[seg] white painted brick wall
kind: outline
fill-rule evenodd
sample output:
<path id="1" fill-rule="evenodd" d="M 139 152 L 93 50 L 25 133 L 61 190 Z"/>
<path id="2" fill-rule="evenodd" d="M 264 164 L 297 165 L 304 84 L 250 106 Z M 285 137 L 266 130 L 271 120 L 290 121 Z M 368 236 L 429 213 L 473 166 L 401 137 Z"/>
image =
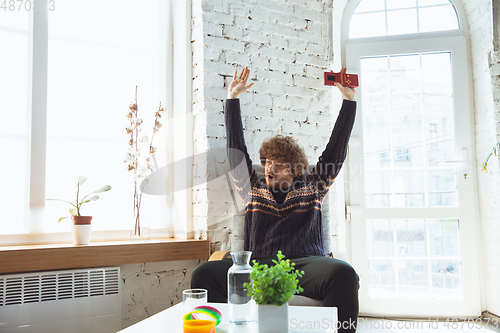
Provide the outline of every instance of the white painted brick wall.
<path id="1" fill-rule="evenodd" d="M 332 126 L 324 125 L 333 122 L 330 109 L 331 95 L 321 83 L 322 74 L 330 65 L 327 59 L 332 59 L 325 46 L 330 45 L 327 26 L 331 14 L 333 0 L 245 0 L 241 1 L 223 0 L 195 0 L 193 4 L 193 68 L 195 75 L 193 83 L 194 99 L 193 112 L 203 118 L 195 120 L 195 154 L 210 149 L 223 149 L 226 143 L 223 122 L 222 108 L 233 73 L 247 65 L 251 70 L 251 80 L 256 83 L 252 90 L 241 97 L 243 123 L 248 148 L 253 162 L 258 163 L 258 150 L 263 140 L 278 133 L 291 134 L 303 145 L 311 162 L 316 160 L 327 142 Z M 210 190 L 207 185 L 197 187 L 194 194 L 195 225 L 207 224 L 213 249 L 243 248 L 241 240 L 232 235 L 232 228 L 236 229 L 244 223 L 241 214 L 233 217 L 237 212 L 233 198 L 227 189 Z M 197 177 L 201 177 L 205 166 L 201 164 L 196 169 Z M 223 165 L 226 161 L 226 156 L 220 156 L 217 162 Z"/>
<path id="2" fill-rule="evenodd" d="M 492 50 L 492 21 L 491 0 L 464 0 L 463 4 L 466 11 L 469 23 L 474 85 L 476 144 L 476 170 L 478 170 L 478 180 L 480 216 L 484 270 L 484 280 L 486 292 L 486 310 L 500 315 L 500 290 L 498 282 L 500 281 L 500 244 L 498 240 L 500 236 L 499 218 L 500 214 L 499 204 L 500 200 L 500 179 L 498 157 L 490 160 L 488 174 L 480 171 L 483 160 L 492 147 L 500 138 L 500 126 L 497 116 L 500 110 L 499 104 L 500 98 L 500 85 L 493 74 L 500 65 L 489 61 Z"/>

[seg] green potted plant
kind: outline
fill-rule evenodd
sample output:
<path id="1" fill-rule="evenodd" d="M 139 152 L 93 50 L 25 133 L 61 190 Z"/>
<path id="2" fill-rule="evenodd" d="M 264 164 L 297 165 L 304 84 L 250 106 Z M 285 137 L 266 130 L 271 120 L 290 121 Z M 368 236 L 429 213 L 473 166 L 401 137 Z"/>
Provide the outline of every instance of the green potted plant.
<path id="1" fill-rule="evenodd" d="M 248 291 L 248 295 L 251 296 L 257 305 L 257 311 L 259 330 L 260 333 L 277 333 L 288 332 L 288 301 L 304 290 L 298 285 L 299 279 L 305 272 L 294 269 L 295 263 L 290 263 L 289 259 L 283 260 L 285 256 L 279 250 L 277 256 L 278 260 L 273 260 L 274 266 L 269 267 L 267 264 L 260 264 L 255 260 L 253 260 L 253 267 L 250 276 L 251 282 L 243 284 Z"/>
<path id="2" fill-rule="evenodd" d="M 59 201 L 67 203 L 72 206 L 69 210 L 70 216 L 67 216 L 59 218 L 58 223 L 65 219 L 71 217 L 73 223 L 72 226 L 72 231 L 73 243 L 76 245 L 88 245 L 90 238 L 92 216 L 82 216 L 80 211 L 83 204 L 98 200 L 99 196 L 95 194 L 110 191 L 111 186 L 107 185 L 103 186 L 92 192 L 80 198 L 80 186 L 86 182 L 88 178 L 83 176 L 80 176 L 76 186 L 77 188 L 76 195 L 76 199 L 75 203 L 64 200 L 56 199 L 45 199 L 48 201 Z"/>

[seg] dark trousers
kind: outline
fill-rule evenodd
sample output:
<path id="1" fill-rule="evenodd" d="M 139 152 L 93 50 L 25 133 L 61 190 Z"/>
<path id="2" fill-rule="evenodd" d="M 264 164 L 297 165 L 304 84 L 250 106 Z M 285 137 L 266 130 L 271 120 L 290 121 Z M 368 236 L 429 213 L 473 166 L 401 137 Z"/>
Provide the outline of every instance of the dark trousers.
<path id="1" fill-rule="evenodd" d="M 337 307 L 340 327 L 339 332 L 354 332 L 359 310 L 358 300 L 359 278 L 351 265 L 346 262 L 333 258 L 314 256 L 297 256 L 289 255 L 284 258 L 295 263 L 295 269 L 304 271 L 304 275 L 299 280 L 299 284 L 304 290 L 300 295 L 315 299 L 322 300 L 325 307 Z M 194 269 L 191 281 L 191 287 L 207 289 L 209 302 L 227 303 L 227 271 L 232 265 L 232 259 L 204 262 Z M 274 265 L 271 260 L 277 260 L 276 256 L 254 257 L 260 264 Z"/>

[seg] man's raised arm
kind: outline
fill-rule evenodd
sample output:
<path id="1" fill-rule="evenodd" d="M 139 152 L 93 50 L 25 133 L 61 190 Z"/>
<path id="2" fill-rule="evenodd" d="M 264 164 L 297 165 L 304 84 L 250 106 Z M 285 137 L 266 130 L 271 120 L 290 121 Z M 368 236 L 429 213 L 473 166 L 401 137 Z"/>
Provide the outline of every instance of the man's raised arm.
<path id="1" fill-rule="evenodd" d="M 316 174 L 320 176 L 319 188 L 320 192 L 326 193 L 340 171 L 346 157 L 347 156 L 348 144 L 355 118 L 356 108 L 356 93 L 354 88 L 345 87 L 338 83 L 334 83 L 343 95 L 344 98 L 342 106 L 336 121 L 328 143 L 319 160 L 316 166 Z M 345 71 L 344 67 L 342 70 Z"/>
<path id="2" fill-rule="evenodd" d="M 236 70 L 233 79 L 228 90 L 228 97 L 226 101 L 225 116 L 227 148 L 227 153 L 230 165 L 232 176 L 236 186 L 237 190 L 242 198 L 249 192 L 251 185 L 250 177 L 253 172 L 251 165 L 252 162 L 248 153 L 244 138 L 240 106 L 239 96 L 255 84 L 253 83 L 247 85 L 250 71 L 246 66 L 239 75 Z"/>

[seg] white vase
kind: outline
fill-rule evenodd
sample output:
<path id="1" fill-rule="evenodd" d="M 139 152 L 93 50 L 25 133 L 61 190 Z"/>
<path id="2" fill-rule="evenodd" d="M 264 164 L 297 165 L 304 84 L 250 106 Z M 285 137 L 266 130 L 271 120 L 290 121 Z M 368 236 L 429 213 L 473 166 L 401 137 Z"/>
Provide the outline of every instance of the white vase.
<path id="1" fill-rule="evenodd" d="M 91 231 L 92 225 L 90 224 L 86 224 L 88 225 L 72 225 L 72 232 L 73 244 L 78 245 L 88 245 L 90 240 Z"/>
<path id="2" fill-rule="evenodd" d="M 288 333 L 288 328 L 289 324 L 288 317 L 288 303 L 284 303 L 283 305 L 279 306 L 270 304 L 262 305 L 257 305 L 259 333 Z"/>

